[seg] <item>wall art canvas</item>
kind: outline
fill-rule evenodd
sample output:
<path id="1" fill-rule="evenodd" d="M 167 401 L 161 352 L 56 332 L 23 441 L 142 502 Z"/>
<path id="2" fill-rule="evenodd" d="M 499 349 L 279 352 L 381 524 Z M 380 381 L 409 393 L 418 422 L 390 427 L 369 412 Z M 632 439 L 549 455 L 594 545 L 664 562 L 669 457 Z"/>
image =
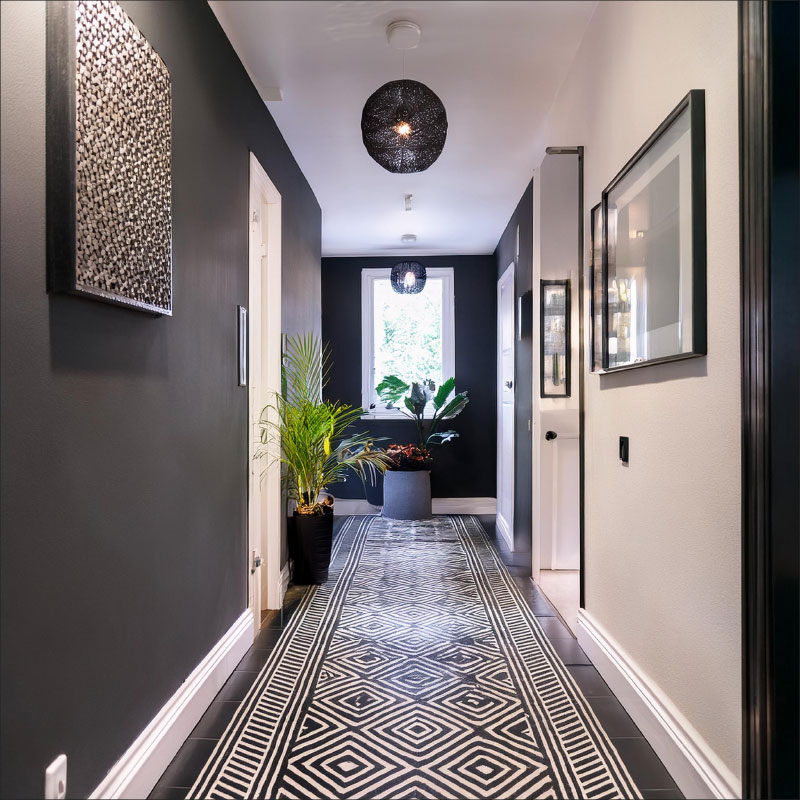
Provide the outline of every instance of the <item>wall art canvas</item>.
<path id="1" fill-rule="evenodd" d="M 570 397 L 570 289 L 568 280 L 541 280 L 540 315 L 540 397 Z"/>
<path id="2" fill-rule="evenodd" d="M 706 351 L 706 255 L 705 134 L 704 91 L 694 89 L 685 97 L 603 192 L 602 206 L 605 339 L 603 351 L 604 371 L 628 368 L 704 355 Z"/>
<path id="3" fill-rule="evenodd" d="M 590 259 L 589 270 L 590 302 L 590 357 L 591 371 L 596 372 L 602 371 L 603 357 L 603 288 L 602 265 L 602 204 L 598 203 L 591 211 L 590 223 L 591 227 Z"/>
<path id="4" fill-rule="evenodd" d="M 97 299 L 156 314 L 172 314 L 171 126 L 172 104 L 170 75 L 163 61 L 117 2 L 79 2 L 48 2 L 47 15 L 47 177 L 48 289 Z"/>

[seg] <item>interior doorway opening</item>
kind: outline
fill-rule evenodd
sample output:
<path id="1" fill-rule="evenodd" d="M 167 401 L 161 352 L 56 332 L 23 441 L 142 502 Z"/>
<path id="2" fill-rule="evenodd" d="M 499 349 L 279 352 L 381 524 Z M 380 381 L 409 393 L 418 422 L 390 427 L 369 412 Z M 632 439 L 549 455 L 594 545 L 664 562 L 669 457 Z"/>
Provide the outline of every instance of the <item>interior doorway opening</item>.
<path id="1" fill-rule="evenodd" d="M 534 180 L 534 339 L 533 454 L 533 487 L 532 576 L 574 634 L 577 630 L 578 609 L 583 606 L 583 360 L 584 344 L 582 311 L 584 296 L 583 263 L 583 152 L 581 147 L 549 148 Z M 566 282 L 559 307 L 557 291 Z"/>
<path id="2" fill-rule="evenodd" d="M 281 569 L 281 516 L 282 500 L 280 464 L 268 454 L 261 458 L 256 457 L 262 449 L 260 441 L 262 415 L 281 387 L 281 196 L 256 157 L 250 153 L 248 336 L 247 360 L 248 406 L 248 450 L 249 462 L 248 501 L 248 556 L 249 607 L 253 610 L 256 632 L 260 626 L 262 609 L 280 609 L 286 588 Z"/>

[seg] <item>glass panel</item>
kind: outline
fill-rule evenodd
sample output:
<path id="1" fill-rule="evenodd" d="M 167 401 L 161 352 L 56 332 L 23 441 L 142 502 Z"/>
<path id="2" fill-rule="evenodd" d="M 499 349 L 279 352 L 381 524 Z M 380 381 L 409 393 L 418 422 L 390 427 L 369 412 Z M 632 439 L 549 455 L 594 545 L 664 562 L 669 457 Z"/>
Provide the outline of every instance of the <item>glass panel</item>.
<path id="1" fill-rule="evenodd" d="M 609 368 L 691 352 L 691 325 L 692 248 L 691 235 L 691 147 L 690 116 L 687 108 L 670 126 L 608 194 L 608 332 Z"/>
<path id="2" fill-rule="evenodd" d="M 422 292 L 415 295 L 401 295 L 392 290 L 389 278 L 374 280 L 374 361 L 373 401 L 377 403 L 374 387 L 387 375 L 395 375 L 408 384 L 432 379 L 438 387 L 446 376 L 442 376 L 443 362 L 442 313 L 443 303 L 443 279 L 429 277 Z"/>
<path id="3" fill-rule="evenodd" d="M 593 210 L 592 223 L 591 267 L 593 320 L 592 341 L 593 346 L 592 363 L 592 371 L 598 371 L 602 369 L 603 316 L 602 318 L 603 300 L 602 261 L 602 205 L 598 204 Z"/>
<path id="4" fill-rule="evenodd" d="M 542 379 L 541 396 L 568 396 L 568 374 L 569 366 L 567 352 L 569 345 L 567 315 L 569 311 L 567 304 L 567 281 L 556 283 L 542 283 Z"/>

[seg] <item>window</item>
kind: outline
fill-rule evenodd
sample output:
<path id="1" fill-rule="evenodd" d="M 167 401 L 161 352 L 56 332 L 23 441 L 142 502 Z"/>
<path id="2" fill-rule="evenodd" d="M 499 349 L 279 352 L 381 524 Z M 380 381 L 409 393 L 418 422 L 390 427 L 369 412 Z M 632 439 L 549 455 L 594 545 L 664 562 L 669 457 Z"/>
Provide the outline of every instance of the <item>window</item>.
<path id="1" fill-rule="evenodd" d="M 454 376 L 454 300 L 452 268 L 427 268 L 427 283 L 421 293 L 414 295 L 402 295 L 395 292 L 390 285 L 390 268 L 371 268 L 362 270 L 362 404 L 367 414 L 384 417 L 400 416 L 400 410 L 387 410 L 377 397 L 375 387 L 386 375 L 395 374 L 407 383 L 428 379 L 433 380 L 438 387 L 444 379 Z"/>

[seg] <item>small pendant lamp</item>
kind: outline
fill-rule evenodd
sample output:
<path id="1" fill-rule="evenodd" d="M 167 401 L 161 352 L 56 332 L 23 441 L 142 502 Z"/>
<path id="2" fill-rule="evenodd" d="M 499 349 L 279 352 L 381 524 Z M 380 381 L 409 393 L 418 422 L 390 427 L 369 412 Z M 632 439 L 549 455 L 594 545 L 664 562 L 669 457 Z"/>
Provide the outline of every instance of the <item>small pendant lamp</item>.
<path id="1" fill-rule="evenodd" d="M 411 295 L 421 293 L 425 286 L 427 277 L 425 267 L 417 261 L 404 261 L 396 264 L 392 267 L 390 278 L 393 290 L 398 293 Z"/>

